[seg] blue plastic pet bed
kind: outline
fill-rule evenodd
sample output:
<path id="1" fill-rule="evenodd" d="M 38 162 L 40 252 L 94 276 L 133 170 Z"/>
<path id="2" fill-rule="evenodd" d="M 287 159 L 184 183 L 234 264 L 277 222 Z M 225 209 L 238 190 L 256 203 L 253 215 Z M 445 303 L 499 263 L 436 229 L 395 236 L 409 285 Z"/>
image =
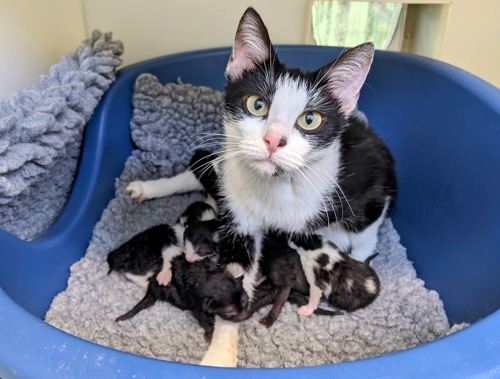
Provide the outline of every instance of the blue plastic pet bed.
<path id="1" fill-rule="evenodd" d="M 393 377 L 494 377 L 500 375 L 500 242 L 500 94 L 498 89 L 463 71 L 433 60 L 389 52 L 378 52 L 360 100 L 360 108 L 366 113 L 371 125 L 388 144 L 395 158 L 399 183 L 399 197 L 392 220 L 420 278 L 442 298 L 450 323 L 468 322 L 472 325 L 450 336 L 401 352 L 341 364 L 291 369 L 224 369 L 169 362 L 132 355 L 88 342 L 54 328 L 42 320 L 54 297 L 66 288 L 70 266 L 84 255 L 95 225 L 115 192 L 115 182 L 132 150 L 129 125 L 132 115 L 131 97 L 135 80 L 142 72 L 154 75 L 163 83 L 174 82 L 180 77 L 184 82 L 223 90 L 224 72 L 230 49 L 216 49 L 168 56 L 137 64 L 119 71 L 115 81 L 102 99 L 86 127 L 77 175 L 68 201 L 56 222 L 42 235 L 30 242 L 24 241 L 0 229 L 0 377 L 58 378 L 81 377 L 243 378 L 258 375 L 275 378 L 330 377 L 374 378 Z M 314 69 L 332 60 L 342 50 L 334 48 L 295 46 L 281 46 L 279 50 L 280 59 L 290 65 Z"/>

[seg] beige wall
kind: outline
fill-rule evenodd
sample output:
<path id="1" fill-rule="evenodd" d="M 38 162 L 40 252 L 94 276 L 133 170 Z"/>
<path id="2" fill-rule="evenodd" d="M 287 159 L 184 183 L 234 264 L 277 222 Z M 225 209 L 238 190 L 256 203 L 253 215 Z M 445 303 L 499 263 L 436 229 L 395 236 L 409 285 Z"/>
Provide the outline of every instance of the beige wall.
<path id="1" fill-rule="evenodd" d="M 100 29 L 113 31 L 114 35 L 125 43 L 124 62 L 128 64 L 149 58 L 177 52 L 231 45 L 240 17 L 250 3 L 257 9 L 267 24 L 273 40 L 280 43 L 302 43 L 305 35 L 306 21 L 305 14 L 309 0 L 172 0 L 168 1 L 164 0 L 83 0 L 86 18 L 87 30 Z"/>
<path id="2" fill-rule="evenodd" d="M 310 0 L 99 0 L 0 0 L 0 99 L 17 90 L 33 83 L 66 53 L 75 50 L 80 42 L 94 29 L 113 32 L 115 38 L 122 40 L 125 45 L 124 63 L 129 64 L 161 55 L 190 50 L 231 45 L 239 17 L 250 3 L 260 12 L 269 29 L 273 42 L 277 44 L 294 44 L 306 42 L 307 19 Z M 451 0 L 449 24 L 444 28 L 444 38 L 439 58 L 471 72 L 500 87 L 500 0 Z M 434 0 L 416 0 L 409 2 L 428 3 Z"/>
<path id="3" fill-rule="evenodd" d="M 0 98 L 7 98 L 11 93 L 36 83 L 41 75 L 46 74 L 51 65 L 59 61 L 61 57 L 77 48 L 86 35 L 81 0 L 0 0 Z"/>
<path id="4" fill-rule="evenodd" d="M 499 87 L 500 87 L 500 0 L 453 0 L 451 5 L 450 18 L 443 43 L 441 52 L 440 59 L 469 71 Z"/>

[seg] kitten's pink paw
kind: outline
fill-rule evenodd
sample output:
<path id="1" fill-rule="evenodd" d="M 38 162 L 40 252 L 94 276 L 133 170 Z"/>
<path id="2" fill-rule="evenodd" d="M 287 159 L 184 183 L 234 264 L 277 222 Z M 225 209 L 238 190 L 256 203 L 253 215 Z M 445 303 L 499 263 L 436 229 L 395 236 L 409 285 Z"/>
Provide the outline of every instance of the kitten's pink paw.
<path id="1" fill-rule="evenodd" d="M 131 198 L 133 200 L 136 202 L 141 202 L 146 199 L 145 194 L 145 190 L 143 186 L 142 181 L 132 181 L 126 188 L 126 190 L 128 194 Z"/>
<path id="2" fill-rule="evenodd" d="M 307 317 L 311 315 L 314 311 L 315 310 L 309 307 L 310 306 L 304 305 L 306 306 L 301 306 L 298 310 L 298 314 L 302 316 Z"/>
<path id="3" fill-rule="evenodd" d="M 168 285 L 171 281 L 172 277 L 172 273 L 171 270 L 162 270 L 157 276 L 157 280 L 159 284 L 164 286 Z"/>

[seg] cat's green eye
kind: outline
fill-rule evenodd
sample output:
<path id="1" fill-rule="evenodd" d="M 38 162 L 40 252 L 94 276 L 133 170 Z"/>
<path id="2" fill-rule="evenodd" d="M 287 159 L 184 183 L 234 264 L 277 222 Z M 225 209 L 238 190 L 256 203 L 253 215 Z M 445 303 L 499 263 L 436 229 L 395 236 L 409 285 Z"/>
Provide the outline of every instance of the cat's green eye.
<path id="1" fill-rule="evenodd" d="M 322 124 L 323 120 L 323 118 L 321 114 L 317 112 L 313 111 L 309 111 L 302 113 L 297 120 L 297 122 L 298 126 L 305 130 L 310 131 L 317 129 Z"/>
<path id="2" fill-rule="evenodd" d="M 263 117 L 267 115 L 269 111 L 269 107 L 267 102 L 260 96 L 256 95 L 250 95 L 246 100 L 245 105 L 248 111 L 253 115 L 259 117 Z"/>

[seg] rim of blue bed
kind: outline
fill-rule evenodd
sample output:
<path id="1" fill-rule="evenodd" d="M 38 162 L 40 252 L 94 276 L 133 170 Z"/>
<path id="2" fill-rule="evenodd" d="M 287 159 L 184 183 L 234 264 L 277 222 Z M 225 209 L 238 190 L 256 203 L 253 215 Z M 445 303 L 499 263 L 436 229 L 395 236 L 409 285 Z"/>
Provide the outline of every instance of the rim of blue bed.
<path id="1" fill-rule="evenodd" d="M 248 378 L 260 375 L 276 378 L 330 377 L 376 378 L 403 377 L 412 378 L 435 377 L 445 378 L 487 376 L 500 376 L 500 311 L 496 311 L 465 329 L 447 337 L 407 350 L 373 358 L 332 365 L 283 369 L 238 369 L 216 368 L 163 361 L 134 355 L 98 345 L 81 339 L 59 330 L 42 321 L 45 312 L 48 308 L 47 299 L 65 289 L 66 281 L 57 283 L 49 288 L 44 288 L 44 283 L 35 280 L 31 286 L 22 286 L 24 278 L 50 276 L 50 269 L 69 271 L 70 265 L 83 256 L 94 226 L 109 201 L 114 195 L 114 179 L 119 176 L 132 149 L 129 133 L 129 124 L 132 114 L 131 109 L 113 109 L 116 98 L 130 102 L 133 83 L 138 75 L 144 72 L 155 73 L 155 68 L 164 61 L 192 59 L 209 55 L 227 59 L 231 49 L 221 48 L 171 55 L 139 63 L 120 70 L 116 81 L 103 98 L 86 128 L 80 165 L 72 193 L 62 214 L 46 234 L 33 242 L 24 242 L 0 229 L 0 237 L 3 242 L 0 257 L 0 377 L 58 378 L 77 377 L 133 377 L 184 378 L 191 377 L 218 378 Z M 396 60 L 411 60 L 412 65 L 423 65 L 452 79 L 500 112 L 500 95 L 497 88 L 462 70 L 438 61 L 399 53 L 378 52 Z M 329 49 L 337 56 L 341 49 L 306 46 L 280 46 L 279 51 L 297 50 L 313 52 L 319 49 Z M 29 267 L 20 266 L 18 270 L 9 270 L 21 259 L 25 259 L 27 254 L 34 263 Z M 212 83 L 204 84 L 220 90 L 223 86 L 223 78 L 214 78 Z M 38 251 L 59 251 L 65 249 L 65 254 L 39 254 Z M 15 302 L 6 293 L 20 292 Z M 48 259 L 51 264 L 49 268 L 44 268 Z M 45 295 L 38 298 L 36 290 Z M 37 261 L 45 263 L 38 266 Z"/>

